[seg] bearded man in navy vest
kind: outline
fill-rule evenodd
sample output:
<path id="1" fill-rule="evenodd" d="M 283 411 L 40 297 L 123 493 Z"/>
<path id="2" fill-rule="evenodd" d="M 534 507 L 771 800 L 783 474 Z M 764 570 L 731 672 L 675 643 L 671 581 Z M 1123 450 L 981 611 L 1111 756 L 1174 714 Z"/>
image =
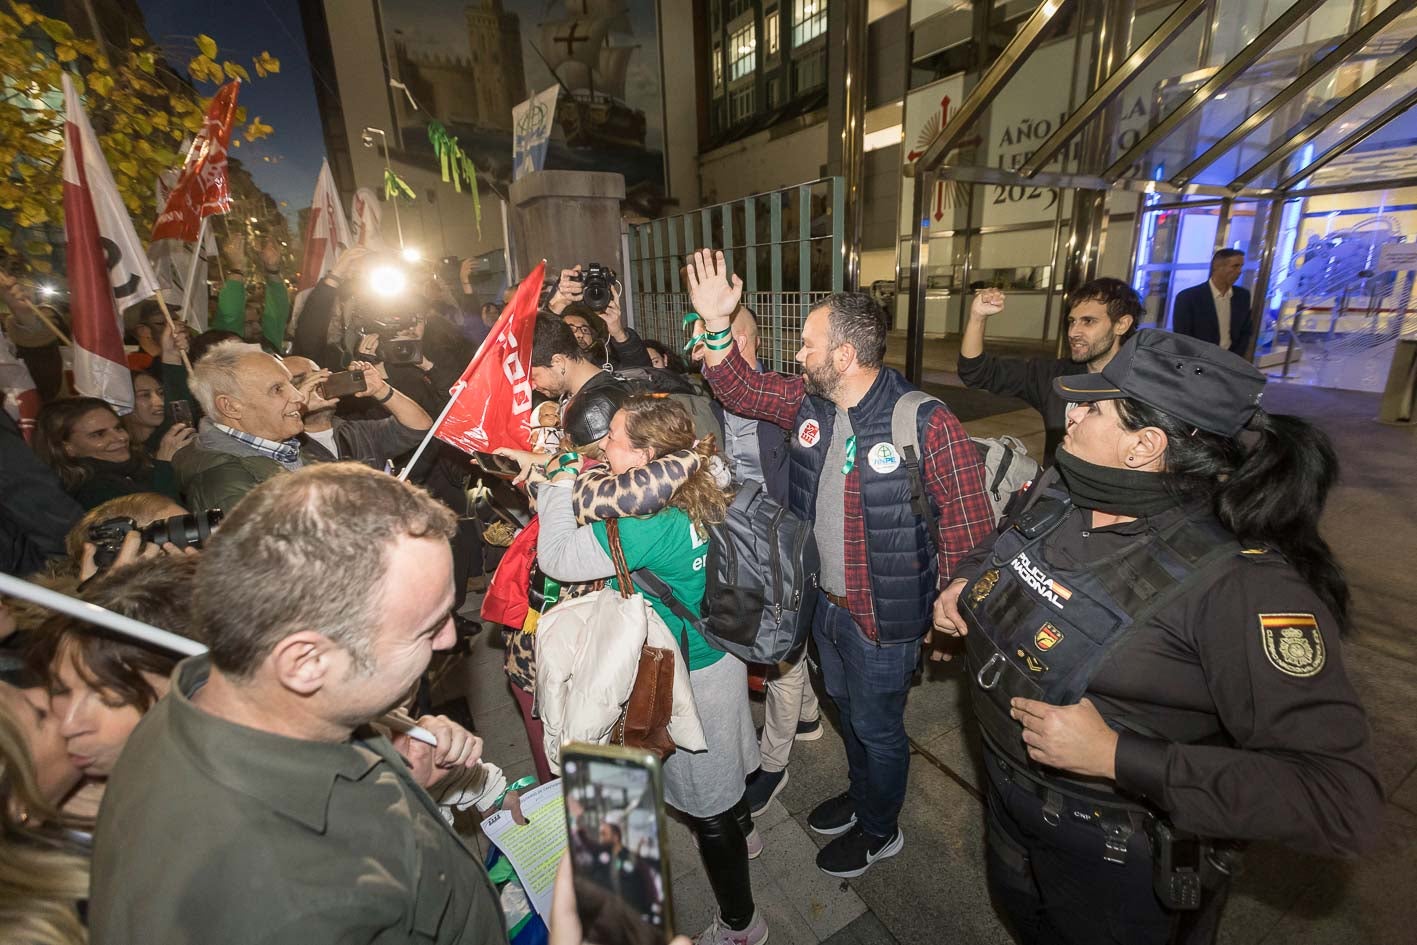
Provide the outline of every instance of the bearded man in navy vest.
<path id="1" fill-rule="evenodd" d="M 691 300 L 707 331 L 704 376 L 727 411 L 777 424 L 789 432 L 789 510 L 812 523 L 821 559 L 820 592 L 813 628 L 826 693 L 837 706 L 849 767 L 849 790 L 820 804 L 808 817 L 811 829 L 836 838 L 818 854 L 817 866 L 831 876 L 858 877 L 876 861 L 900 852 L 905 842 L 898 821 L 906 790 L 910 751 L 903 720 L 906 698 L 939 589 L 947 585 L 959 561 L 994 528 L 979 454 L 953 413 L 941 403 L 927 403 L 916 416 L 922 478 L 934 512 L 932 524 L 912 503 L 911 477 L 891 431 L 894 404 L 913 387 L 897 372 L 883 366 L 887 333 L 886 314 L 868 294 L 839 292 L 812 309 L 803 325 L 799 375 L 755 372 L 738 353 L 730 324 L 742 296 L 742 280 L 728 272 L 722 252 L 699 251 L 690 257 L 687 274 Z"/>

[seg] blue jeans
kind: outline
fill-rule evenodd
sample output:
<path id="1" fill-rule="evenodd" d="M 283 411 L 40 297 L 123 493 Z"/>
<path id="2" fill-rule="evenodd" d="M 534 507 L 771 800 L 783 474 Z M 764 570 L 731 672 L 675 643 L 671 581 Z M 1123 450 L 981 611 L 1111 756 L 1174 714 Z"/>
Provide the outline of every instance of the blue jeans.
<path id="1" fill-rule="evenodd" d="M 910 752 L 903 717 L 907 696 L 918 661 L 921 641 L 880 646 L 867 638 L 846 609 L 835 606 L 822 595 L 814 616 L 813 628 L 823 680 L 828 695 L 838 708 L 849 768 L 850 795 L 859 824 L 867 834 L 877 837 L 894 837 L 906 791 Z"/>

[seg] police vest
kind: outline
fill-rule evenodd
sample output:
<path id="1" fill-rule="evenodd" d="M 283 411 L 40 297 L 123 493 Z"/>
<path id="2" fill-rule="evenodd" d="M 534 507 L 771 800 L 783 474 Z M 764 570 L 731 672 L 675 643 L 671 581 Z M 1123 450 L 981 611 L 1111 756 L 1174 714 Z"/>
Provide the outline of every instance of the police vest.
<path id="1" fill-rule="evenodd" d="M 1010 699 L 1021 697 L 1057 705 L 1073 705 L 1085 694 L 1090 681 L 1114 647 L 1178 596 L 1213 576 L 1220 565 L 1242 552 L 1238 540 L 1214 518 L 1182 516 L 1159 531 L 1149 530 L 1123 549 L 1078 571 L 1050 566 L 1045 557 L 1045 539 L 1067 520 L 1072 504 L 1065 491 L 1050 489 L 1011 527 L 1001 534 L 982 572 L 967 584 L 959 597 L 959 608 L 967 623 L 967 662 L 973 706 L 983 733 L 992 746 L 1022 768 L 1037 767 L 1028 758 L 1019 723 L 1009 717 Z"/>
<path id="2" fill-rule="evenodd" d="M 898 643 L 918 640 L 929 627 L 937 580 L 937 559 L 927 524 L 912 508 L 911 479 L 896 444 L 891 443 L 893 406 L 905 393 L 915 390 L 899 372 L 884 367 L 860 404 L 848 410 L 857 444 L 856 463 L 849 475 L 858 477 L 867 544 L 867 556 L 879 643 Z M 822 470 L 837 413 L 834 403 L 810 394 L 803 399 L 790 434 L 788 509 L 805 520 L 816 521 L 817 486 L 822 475 L 841 475 L 841 468 Z M 923 423 L 931 412 L 921 410 L 916 423 Z M 916 432 L 923 443 L 923 428 Z"/>

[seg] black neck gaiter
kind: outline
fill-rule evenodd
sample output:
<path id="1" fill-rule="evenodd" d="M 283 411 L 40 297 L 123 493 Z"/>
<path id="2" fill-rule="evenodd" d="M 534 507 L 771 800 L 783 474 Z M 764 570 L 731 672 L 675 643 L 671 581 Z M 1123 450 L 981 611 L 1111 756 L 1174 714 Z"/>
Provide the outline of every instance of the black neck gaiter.
<path id="1" fill-rule="evenodd" d="M 1158 473 L 1102 466 L 1085 461 L 1059 448 L 1054 457 L 1063 484 L 1077 506 L 1110 514 L 1138 517 L 1153 515 L 1182 504 L 1182 499 L 1172 494 L 1166 485 L 1166 477 Z"/>

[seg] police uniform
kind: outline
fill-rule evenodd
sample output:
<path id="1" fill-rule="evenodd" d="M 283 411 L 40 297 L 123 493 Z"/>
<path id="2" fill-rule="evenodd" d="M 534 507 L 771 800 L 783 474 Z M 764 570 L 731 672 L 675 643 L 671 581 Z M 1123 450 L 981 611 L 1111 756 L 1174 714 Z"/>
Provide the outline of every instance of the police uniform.
<path id="1" fill-rule="evenodd" d="M 1309 852 L 1349 856 L 1370 843 L 1383 807 L 1364 711 L 1343 669 L 1336 621 L 1291 565 L 1274 549 L 1243 546 L 1215 517 L 1208 502 L 1181 504 L 1119 524 L 1094 529 L 1091 511 L 1076 506 L 1066 490 L 1049 485 L 1051 473 L 1023 512 L 996 538 L 972 553 L 958 574 L 968 579 L 957 604 L 968 625 L 967 663 L 974 708 L 984 738 L 988 781 L 988 873 L 993 896 L 1025 942 L 1126 942 L 1209 941 L 1236 854 L 1230 841 L 1269 839 Z M 1030 761 L 1009 704 L 1015 696 L 1068 706 L 1086 696 L 1118 735 L 1114 782 L 1069 775 Z M 1109 367 L 1118 388 L 1149 390 L 1137 377 L 1148 343 L 1170 345 L 1170 333 L 1142 332 L 1142 354 Z M 1206 359 L 1225 353 L 1211 346 L 1184 339 L 1186 351 Z M 1193 376 L 1192 362 L 1168 348 L 1166 364 Z M 1155 406 L 1169 410 L 1173 391 Z"/>

